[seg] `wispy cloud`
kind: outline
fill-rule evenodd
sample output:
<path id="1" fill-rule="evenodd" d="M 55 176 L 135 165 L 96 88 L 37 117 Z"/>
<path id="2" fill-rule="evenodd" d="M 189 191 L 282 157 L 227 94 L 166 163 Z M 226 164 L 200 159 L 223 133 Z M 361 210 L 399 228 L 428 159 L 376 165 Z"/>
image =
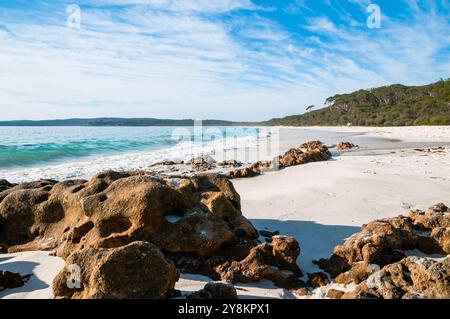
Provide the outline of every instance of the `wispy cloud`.
<path id="1" fill-rule="evenodd" d="M 180 0 L 84 0 L 79 2 L 82 12 L 80 29 L 69 29 L 66 25 L 66 3 L 36 2 L 1 8 L 0 23 L 0 119 L 106 116 L 134 116 L 184 118 L 215 118 L 253 120 L 304 112 L 306 104 L 321 105 L 326 97 L 335 93 L 397 82 L 412 84 L 430 82 L 449 75 L 450 28 L 447 8 L 430 4 L 416 7 L 417 2 L 404 0 L 404 7 L 390 12 L 384 5 L 382 29 L 370 30 L 365 24 L 364 1 L 350 0 L 340 7 L 306 0 L 291 2 L 303 13 L 293 20 L 293 13 L 286 12 L 286 6 L 263 6 L 248 0 Z"/>

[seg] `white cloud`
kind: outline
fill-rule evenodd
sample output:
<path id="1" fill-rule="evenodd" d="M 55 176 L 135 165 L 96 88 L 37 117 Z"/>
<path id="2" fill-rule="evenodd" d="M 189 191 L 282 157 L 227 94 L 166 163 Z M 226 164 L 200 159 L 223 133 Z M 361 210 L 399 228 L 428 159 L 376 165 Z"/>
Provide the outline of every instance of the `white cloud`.
<path id="1" fill-rule="evenodd" d="M 303 112 L 306 105 L 321 105 L 325 98 L 331 94 L 398 82 L 417 84 L 429 82 L 448 76 L 449 62 L 435 58 L 440 50 L 450 44 L 449 35 L 441 30 L 449 30 L 449 23 L 444 16 L 433 16 L 432 12 L 418 12 L 408 24 L 392 20 L 383 20 L 383 27 L 378 30 L 370 30 L 359 26 L 336 24 L 326 17 L 312 18 L 306 27 L 313 35 L 297 39 L 277 21 L 257 16 L 258 9 L 248 1 L 179 1 L 159 0 L 143 1 L 106 0 L 93 7 L 83 8 L 81 30 L 69 30 L 59 15 L 43 23 L 4 21 L 9 33 L 0 28 L 0 102 L 1 119 L 108 116 L 192 118 L 212 118 L 258 120 Z M 238 15 L 226 21 L 204 13 L 232 12 L 237 8 L 256 11 L 244 16 Z M 102 5 L 123 5 L 116 11 L 105 10 Z"/>

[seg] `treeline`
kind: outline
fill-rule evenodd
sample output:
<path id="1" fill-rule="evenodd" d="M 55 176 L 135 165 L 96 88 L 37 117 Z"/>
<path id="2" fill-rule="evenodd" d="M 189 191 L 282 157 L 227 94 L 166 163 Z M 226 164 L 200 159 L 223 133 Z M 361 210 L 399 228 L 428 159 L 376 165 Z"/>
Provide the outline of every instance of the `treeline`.
<path id="1" fill-rule="evenodd" d="M 421 125 L 450 125 L 450 78 L 426 86 L 406 86 L 398 84 L 366 90 L 361 90 L 348 94 L 335 95 L 326 100 L 328 107 L 300 115 L 295 115 L 267 121 L 263 125 L 310 126 L 331 126 L 348 124 L 366 126 L 398 126 Z"/>

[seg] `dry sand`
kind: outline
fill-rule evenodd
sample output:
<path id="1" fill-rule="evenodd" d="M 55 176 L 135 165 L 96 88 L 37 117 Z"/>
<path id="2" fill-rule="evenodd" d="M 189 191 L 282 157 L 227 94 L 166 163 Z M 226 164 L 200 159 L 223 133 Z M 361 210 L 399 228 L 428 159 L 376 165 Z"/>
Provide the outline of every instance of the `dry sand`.
<path id="1" fill-rule="evenodd" d="M 326 128 L 313 127 L 314 137 L 304 128 L 282 128 L 280 147 L 281 152 L 316 137 L 330 144 L 343 140 L 348 140 L 359 144 L 361 148 L 327 162 L 313 163 L 266 174 L 258 177 L 233 181 L 242 201 L 242 210 L 245 216 L 250 219 L 257 229 L 279 230 L 281 234 L 289 235 L 298 239 L 302 250 L 298 263 L 304 273 L 318 271 L 312 260 L 329 256 L 334 246 L 359 230 L 361 225 L 375 219 L 395 216 L 415 208 L 424 209 L 438 202 L 450 203 L 450 127 L 364 128 L 360 127 Z M 35 274 L 24 287 L 0 292 L 0 298 L 51 298 L 51 283 L 53 278 L 63 266 L 63 261 L 42 252 L 24 253 L 25 254 L 0 255 L 0 269 Z M 240 298 L 294 298 L 294 294 L 265 282 L 237 285 Z M 209 279 L 202 276 L 184 274 L 175 287 L 185 293 L 200 289 Z M 447 146 L 444 152 L 415 152 L 414 147 L 437 146 Z M 324 298 L 324 290 L 315 291 L 314 297 Z"/>

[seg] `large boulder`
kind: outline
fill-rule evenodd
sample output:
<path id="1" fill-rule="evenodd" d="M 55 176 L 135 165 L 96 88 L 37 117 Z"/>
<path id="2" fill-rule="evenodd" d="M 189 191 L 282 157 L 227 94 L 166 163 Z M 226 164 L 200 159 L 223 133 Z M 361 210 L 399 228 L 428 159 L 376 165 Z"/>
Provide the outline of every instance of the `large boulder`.
<path id="1" fill-rule="evenodd" d="M 91 299 L 105 299 L 164 298 L 168 292 L 174 289 L 175 283 L 179 277 L 179 273 L 174 264 L 166 260 L 163 254 L 155 245 L 144 242 L 134 242 L 125 246 L 117 248 L 86 248 L 76 251 L 66 259 L 66 267 L 58 274 L 53 283 L 53 291 L 56 298 Z"/>
<path id="2" fill-rule="evenodd" d="M 263 243 L 251 249 L 247 257 L 241 261 L 236 261 L 226 262 L 216 267 L 216 271 L 222 280 L 233 282 L 257 282 L 263 279 L 267 279 L 272 281 L 277 285 L 281 287 L 292 288 L 302 285 L 298 278 L 302 274 L 296 262 L 300 252 L 300 247 L 298 243 L 294 238 L 286 236 L 274 236 L 271 243 Z"/>
<path id="3" fill-rule="evenodd" d="M 24 250 L 57 249 L 57 256 L 66 257 L 74 251 L 83 247 L 106 248 L 119 247 L 134 241 L 147 241 L 153 243 L 163 250 L 169 252 L 187 252 L 205 256 L 218 252 L 223 245 L 244 239 L 256 239 L 259 235 L 249 221 L 243 217 L 240 208 L 240 198 L 233 186 L 226 178 L 216 174 L 206 174 L 189 178 L 179 177 L 163 179 L 140 173 L 128 173 L 106 172 L 93 177 L 90 181 L 72 180 L 58 183 L 54 181 L 40 181 L 30 185 L 19 185 L 0 193 L 0 241 L 9 247 L 10 252 Z"/>
<path id="4" fill-rule="evenodd" d="M 359 146 L 354 144 L 350 142 L 341 142 L 336 146 L 337 151 L 342 152 L 348 151 L 354 148 L 358 148 Z"/>

